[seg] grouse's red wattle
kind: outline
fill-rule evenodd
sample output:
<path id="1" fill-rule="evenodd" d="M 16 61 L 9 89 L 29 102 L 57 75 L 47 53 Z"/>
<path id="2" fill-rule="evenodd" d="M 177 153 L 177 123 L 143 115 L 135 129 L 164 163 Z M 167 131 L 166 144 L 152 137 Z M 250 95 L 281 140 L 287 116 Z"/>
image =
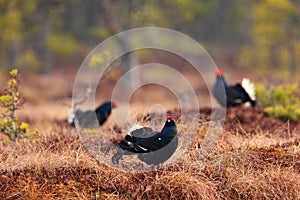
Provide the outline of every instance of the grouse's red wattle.
<path id="1" fill-rule="evenodd" d="M 217 69 L 215 74 L 218 76 L 222 76 L 223 74 L 222 70 L 218 69 L 218 71 Z"/>

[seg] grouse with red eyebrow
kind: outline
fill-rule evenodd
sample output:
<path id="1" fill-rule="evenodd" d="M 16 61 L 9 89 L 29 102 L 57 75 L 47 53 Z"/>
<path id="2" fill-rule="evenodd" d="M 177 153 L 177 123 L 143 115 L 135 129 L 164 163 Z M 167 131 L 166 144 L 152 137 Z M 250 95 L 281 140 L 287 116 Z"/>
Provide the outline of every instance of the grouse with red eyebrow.
<path id="1" fill-rule="evenodd" d="M 216 73 L 216 81 L 213 87 L 213 92 L 214 96 L 220 105 L 224 106 L 225 107 L 232 107 L 241 105 L 247 103 L 245 102 L 249 102 L 252 107 L 255 107 L 256 105 L 255 91 L 254 84 L 249 81 L 249 79 L 243 79 L 241 84 L 238 83 L 234 85 L 228 85 L 225 79 L 221 70 L 217 70 Z"/>
<path id="2" fill-rule="evenodd" d="M 118 102 L 116 101 L 106 101 L 95 109 L 94 111 L 88 110 L 90 111 L 84 111 L 84 112 L 80 110 L 76 110 L 69 113 L 69 117 L 68 122 L 73 126 L 75 126 L 75 117 L 76 117 L 81 128 L 82 127 L 87 128 L 91 128 L 95 127 L 96 124 L 102 125 L 106 122 L 112 111 L 112 109 L 117 107 L 118 106 Z"/>
<path id="3" fill-rule="evenodd" d="M 178 145 L 178 141 L 177 132 L 178 132 L 174 116 L 167 116 L 165 124 L 161 131 L 162 132 L 157 132 L 148 127 L 135 126 L 131 129 L 129 134 L 125 136 L 124 140 L 120 142 L 119 147 L 116 153 L 112 158 L 112 163 L 118 165 L 120 160 L 122 159 L 123 155 L 130 155 L 134 154 L 138 155 L 138 159 L 150 165 L 159 165 L 167 160 L 173 155 L 176 150 Z"/>

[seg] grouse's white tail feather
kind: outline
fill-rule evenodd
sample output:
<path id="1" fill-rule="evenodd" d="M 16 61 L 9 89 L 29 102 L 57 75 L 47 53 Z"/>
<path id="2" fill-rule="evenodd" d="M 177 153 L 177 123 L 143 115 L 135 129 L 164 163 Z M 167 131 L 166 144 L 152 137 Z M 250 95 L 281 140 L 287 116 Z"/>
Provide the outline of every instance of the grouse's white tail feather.
<path id="1" fill-rule="evenodd" d="M 254 83 L 250 82 L 250 80 L 246 78 L 245 77 L 242 81 L 242 86 L 248 94 L 249 96 L 253 101 L 256 100 L 255 88 Z"/>
<path id="2" fill-rule="evenodd" d="M 71 124 L 73 123 L 75 118 L 75 114 L 73 109 L 71 109 L 68 114 L 68 123 Z"/>

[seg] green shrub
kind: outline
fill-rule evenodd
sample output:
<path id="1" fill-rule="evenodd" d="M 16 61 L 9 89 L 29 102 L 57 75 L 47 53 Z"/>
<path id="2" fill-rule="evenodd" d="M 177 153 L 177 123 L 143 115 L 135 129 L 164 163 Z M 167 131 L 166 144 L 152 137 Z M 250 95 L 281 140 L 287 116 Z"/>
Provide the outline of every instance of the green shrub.
<path id="1" fill-rule="evenodd" d="M 293 120 L 295 121 L 300 119 L 300 106 L 299 108 L 300 101 L 297 95 L 298 89 L 298 85 L 296 84 L 291 84 L 275 86 L 271 86 L 267 88 L 260 84 L 256 84 L 255 86 L 258 104 L 265 107 L 265 111 L 268 115 L 273 116 L 279 119 L 284 120 Z"/>
<path id="2" fill-rule="evenodd" d="M 69 35 L 55 34 L 57 35 L 52 35 L 47 38 L 47 44 L 49 49 L 52 54 L 62 59 L 70 58 L 73 54 L 73 56 L 77 54 L 76 53 L 80 52 L 81 47 L 75 39 Z"/>
<path id="3" fill-rule="evenodd" d="M 19 66 L 23 66 L 19 69 L 24 69 L 35 72 L 40 72 L 42 68 L 42 63 L 38 58 L 34 51 L 32 50 L 27 50 L 27 51 L 20 55 L 17 60 L 17 65 Z"/>
<path id="4" fill-rule="evenodd" d="M 24 122 L 18 123 L 16 112 L 17 111 L 21 109 L 24 102 L 19 92 L 19 84 L 20 86 L 19 77 L 19 73 L 17 69 L 14 69 L 10 71 L 10 78 L 8 81 L 8 85 L 4 93 L 0 98 L 0 107 L 1 105 L 0 111 L 2 111 L 2 113 L 0 113 L 0 133 L 1 133 L 7 136 L 11 141 L 15 141 L 20 138 L 36 135 L 37 131 L 31 132 L 29 130 L 29 126 L 28 124 Z"/>

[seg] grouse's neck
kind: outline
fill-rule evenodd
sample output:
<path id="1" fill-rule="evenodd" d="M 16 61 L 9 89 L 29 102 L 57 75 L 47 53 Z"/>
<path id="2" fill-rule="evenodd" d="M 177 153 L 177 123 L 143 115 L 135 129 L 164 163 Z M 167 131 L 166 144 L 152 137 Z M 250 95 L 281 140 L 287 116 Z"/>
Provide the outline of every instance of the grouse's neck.
<path id="1" fill-rule="evenodd" d="M 222 76 L 217 76 L 217 82 L 223 83 L 225 88 L 226 87 L 228 86 L 226 81 L 224 77 Z"/>
<path id="2" fill-rule="evenodd" d="M 175 121 L 171 121 L 169 122 L 167 121 L 161 132 L 163 136 L 170 137 L 174 137 L 177 133 L 177 127 Z"/>
<path id="3" fill-rule="evenodd" d="M 106 103 L 105 103 L 101 105 L 97 108 L 96 109 L 95 111 L 98 112 L 107 111 L 111 111 L 112 110 L 112 106 L 110 102 Z"/>

